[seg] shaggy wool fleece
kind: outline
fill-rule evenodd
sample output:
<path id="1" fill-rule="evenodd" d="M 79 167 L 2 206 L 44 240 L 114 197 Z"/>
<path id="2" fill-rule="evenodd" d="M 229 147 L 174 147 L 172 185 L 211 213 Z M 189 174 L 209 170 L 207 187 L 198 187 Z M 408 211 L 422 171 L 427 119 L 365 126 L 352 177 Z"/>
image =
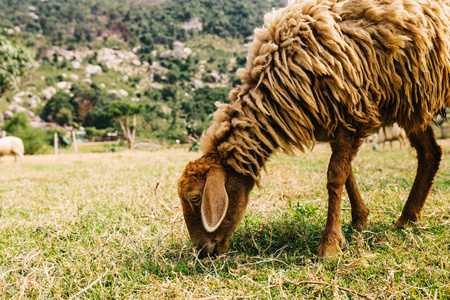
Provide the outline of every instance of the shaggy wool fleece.
<path id="1" fill-rule="evenodd" d="M 244 84 L 231 92 L 232 105 L 220 104 L 214 118 L 214 123 L 202 138 L 203 153 L 217 156 L 240 173 L 250 175 L 258 181 L 260 173 L 269 155 L 277 148 L 289 153 L 297 149 L 312 148 L 316 139 L 330 140 L 338 126 L 343 126 L 362 138 L 383 125 L 390 125 L 396 122 L 409 133 L 425 129 L 432 121 L 433 116 L 440 113 L 445 116 L 445 108 L 450 106 L 450 14 L 449 1 L 435 0 L 345 0 L 339 1 L 297 0 L 291 2 L 285 7 L 266 15 L 264 26 L 255 30 L 255 38 L 249 49 L 247 66 L 238 72 Z"/>

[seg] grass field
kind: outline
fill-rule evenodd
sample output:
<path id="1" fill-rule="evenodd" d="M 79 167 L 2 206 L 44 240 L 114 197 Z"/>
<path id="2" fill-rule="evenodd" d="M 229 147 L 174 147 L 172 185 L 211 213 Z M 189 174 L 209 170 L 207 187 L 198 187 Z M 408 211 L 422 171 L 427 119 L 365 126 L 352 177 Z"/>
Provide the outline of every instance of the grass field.
<path id="1" fill-rule="evenodd" d="M 197 259 L 191 247 L 176 191 L 176 182 L 187 162 L 198 157 L 200 153 L 190 153 L 182 149 L 152 152 L 140 151 L 111 153 L 48 155 L 26 156 L 24 162 L 15 164 L 11 157 L 3 158 L 0 167 L 0 299 L 234 299 L 238 298 L 277 299 L 450 299 L 450 140 L 445 140 L 443 161 L 420 222 L 401 230 L 393 230 L 393 224 L 400 214 L 414 177 L 416 166 L 415 153 L 410 149 L 397 149 L 374 152 L 367 147 L 361 150 L 354 163 L 354 171 L 363 197 L 371 212 L 366 230 L 359 234 L 349 227 L 350 217 L 348 197 L 344 194 L 343 230 L 347 243 L 339 256 L 325 260 L 317 259 L 315 255 L 326 220 L 327 197 L 325 188 L 327 164 L 330 152 L 326 145 L 318 145 L 314 151 L 291 157 L 280 154 L 272 157 L 262 181 L 263 187 L 253 191 L 246 215 L 231 239 L 230 250 L 227 254 L 214 258 Z"/>

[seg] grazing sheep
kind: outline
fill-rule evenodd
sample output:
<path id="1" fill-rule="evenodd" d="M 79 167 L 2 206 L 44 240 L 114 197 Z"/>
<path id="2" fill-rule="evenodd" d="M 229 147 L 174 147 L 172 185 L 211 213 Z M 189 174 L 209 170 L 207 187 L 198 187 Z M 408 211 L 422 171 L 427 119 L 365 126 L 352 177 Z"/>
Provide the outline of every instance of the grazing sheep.
<path id="1" fill-rule="evenodd" d="M 15 161 L 17 161 L 17 157 L 19 157 L 21 161 L 22 159 L 23 161 L 24 146 L 23 142 L 20 138 L 12 136 L 6 136 L 8 137 L 0 138 L 0 158 L 3 156 L 8 155 L 12 155 L 15 157 Z"/>
<path id="2" fill-rule="evenodd" d="M 397 123 L 394 123 L 393 126 L 386 127 L 380 128 L 380 130 L 374 136 L 372 143 L 372 147 L 374 150 L 378 150 L 380 144 L 384 145 L 383 146 L 383 149 L 385 149 L 385 142 L 390 142 L 390 146 L 392 150 L 392 142 L 397 140 L 400 144 L 400 149 L 402 149 L 404 145 L 405 147 L 407 142 L 407 138 L 405 130 L 399 127 Z"/>
<path id="3" fill-rule="evenodd" d="M 327 257 L 338 253 L 345 241 L 341 227 L 341 200 L 344 184 L 348 193 L 352 209 L 352 225 L 360 230 L 367 221 L 369 210 L 362 201 L 352 170 L 352 160 L 366 136 L 375 132 L 382 126 L 389 126 L 396 122 L 405 129 L 411 144 L 417 150 L 418 162 L 417 175 L 401 215 L 395 225 L 399 227 L 418 220 L 438 169 L 442 152 L 436 141 L 431 125 L 433 116 L 437 114 L 445 115 L 445 108 L 450 106 L 450 8 L 445 0 L 329 0 L 297 0 L 265 16 L 265 26 L 255 30 L 255 38 L 249 49 L 246 68 L 238 72 L 244 84 L 230 93 L 232 105 L 220 104 L 214 116 L 214 122 L 201 139 L 203 156 L 188 164 L 178 183 L 178 191 L 187 227 L 193 244 L 202 255 L 227 252 L 229 238 L 243 216 L 252 188 L 259 182 L 261 172 L 271 154 L 278 148 L 290 154 L 296 149 L 312 148 L 316 141 L 330 141 L 332 152 L 327 173 L 328 215 L 321 243 L 318 249 L 318 256 Z"/>

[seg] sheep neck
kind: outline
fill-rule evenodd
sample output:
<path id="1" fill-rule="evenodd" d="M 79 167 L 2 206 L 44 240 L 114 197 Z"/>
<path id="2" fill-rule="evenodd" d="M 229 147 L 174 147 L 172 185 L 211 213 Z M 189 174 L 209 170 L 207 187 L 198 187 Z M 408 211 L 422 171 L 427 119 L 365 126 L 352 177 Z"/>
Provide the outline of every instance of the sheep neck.
<path id="1" fill-rule="evenodd" d="M 272 127 L 269 119 L 257 110 L 253 109 L 244 102 L 238 101 L 231 105 L 225 104 L 220 105 L 218 110 L 215 115 L 214 123 L 208 130 L 202 139 L 203 154 L 218 157 L 223 165 L 231 167 L 237 172 L 247 176 L 251 176 L 258 184 L 261 171 L 264 168 L 268 158 L 278 147 L 271 134 Z"/>

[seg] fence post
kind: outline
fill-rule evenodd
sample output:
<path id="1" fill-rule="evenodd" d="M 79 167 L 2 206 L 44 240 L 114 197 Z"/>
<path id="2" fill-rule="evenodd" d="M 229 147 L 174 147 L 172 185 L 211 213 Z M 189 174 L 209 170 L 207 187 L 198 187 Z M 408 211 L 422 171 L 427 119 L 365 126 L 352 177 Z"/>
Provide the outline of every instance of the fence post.
<path id="1" fill-rule="evenodd" d="M 58 147 L 59 143 L 58 142 L 58 135 L 55 131 L 54 136 L 54 147 L 55 155 L 58 155 Z"/>
<path id="2" fill-rule="evenodd" d="M 6 137 L 6 132 L 5 131 L 1 131 L 1 136 L 0 137 L 2 138 Z"/>
<path id="3" fill-rule="evenodd" d="M 74 129 L 72 132 L 72 139 L 73 151 L 76 155 L 77 153 L 77 147 L 76 136 L 76 132 Z"/>

